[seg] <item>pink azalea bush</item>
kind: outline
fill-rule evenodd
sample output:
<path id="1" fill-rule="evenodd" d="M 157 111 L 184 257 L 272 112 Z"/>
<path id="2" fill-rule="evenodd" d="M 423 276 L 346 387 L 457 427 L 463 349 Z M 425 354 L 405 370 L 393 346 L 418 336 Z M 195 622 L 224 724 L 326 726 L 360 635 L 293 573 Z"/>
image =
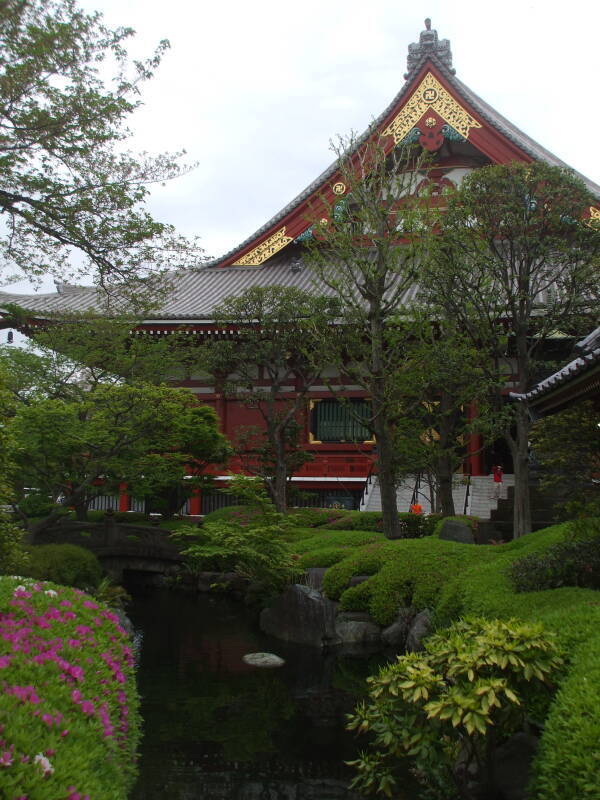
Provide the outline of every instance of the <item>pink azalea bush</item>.
<path id="1" fill-rule="evenodd" d="M 25 578 L 0 575 L 0 797 L 12 800 L 124 800 L 136 775 L 135 756 L 139 735 L 138 703 L 130 642 L 114 613 L 79 590 Z"/>

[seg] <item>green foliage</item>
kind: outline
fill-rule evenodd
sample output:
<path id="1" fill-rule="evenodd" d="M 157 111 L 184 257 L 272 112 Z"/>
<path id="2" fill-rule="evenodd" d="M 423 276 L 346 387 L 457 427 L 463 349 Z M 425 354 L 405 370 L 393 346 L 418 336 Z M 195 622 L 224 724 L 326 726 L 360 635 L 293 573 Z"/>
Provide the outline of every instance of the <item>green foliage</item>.
<path id="1" fill-rule="evenodd" d="M 123 587 L 117 584 L 108 576 L 104 576 L 96 587 L 91 592 L 94 598 L 103 604 L 111 608 L 122 612 L 131 601 L 131 597 Z"/>
<path id="2" fill-rule="evenodd" d="M 291 545 L 297 553 L 305 553 L 311 551 L 329 547 L 347 547 L 349 556 L 354 552 L 351 548 L 361 547 L 361 546 L 376 542 L 381 541 L 383 537 L 381 533 L 358 530 L 354 531 L 338 531 L 320 530 L 319 532 L 309 531 L 309 536 L 303 536 L 299 542 L 294 541 Z"/>
<path id="3" fill-rule="evenodd" d="M 199 405 L 189 392 L 162 386 L 122 385 L 99 385 L 77 401 L 50 398 L 40 399 L 18 408 L 10 426 L 11 433 L 19 445 L 15 458 L 23 480 L 55 498 L 61 497 L 62 506 L 86 507 L 94 494 L 112 492 L 125 480 L 134 493 L 145 494 L 183 479 L 188 464 L 224 460 L 228 451 L 225 439 L 218 431 L 216 414 L 212 409 Z"/>
<path id="4" fill-rule="evenodd" d="M 348 512 L 342 509 L 324 508 L 325 509 L 293 507 L 289 509 L 289 513 L 293 514 L 295 524 L 302 527 L 319 528 L 327 526 L 331 523 L 343 517 L 346 517 Z"/>
<path id="5" fill-rule="evenodd" d="M 464 545 L 432 537 L 370 544 L 350 550 L 345 558 L 328 569 L 324 578 L 324 588 L 329 597 L 340 600 L 342 609 L 370 612 L 381 625 L 392 623 L 400 607 L 412 606 L 417 610 L 432 609 L 436 626 L 448 625 L 458 618 L 470 615 L 503 620 L 514 618 L 531 623 L 543 623 L 548 630 L 554 632 L 567 661 L 567 678 L 561 685 L 557 701 L 548 709 L 547 698 L 530 696 L 527 700 L 528 711 L 538 722 L 547 717 L 539 756 L 534 764 L 535 780 L 531 800 L 548 800 L 568 796 L 599 798 L 594 780 L 598 767 L 596 754 L 598 737 L 597 716 L 588 710 L 600 707 L 600 679 L 596 678 L 600 639 L 600 604 L 597 591 L 575 587 L 568 587 L 523 593 L 515 593 L 510 577 L 511 564 L 525 556 L 540 555 L 560 544 L 593 540 L 598 534 L 598 520 L 581 518 L 571 523 L 552 526 L 496 547 Z M 350 578 L 356 575 L 372 575 L 368 580 L 348 589 Z"/>
<path id="6" fill-rule="evenodd" d="M 100 800 L 126 800 L 136 775 L 135 754 L 139 736 L 138 699 L 135 684 L 133 656 L 128 639 L 112 612 L 79 591 L 52 584 L 5 576 L 0 578 L 0 660 L 2 664 L 2 691 L 0 695 L 0 714 L 2 773 L 2 797 L 27 797 L 31 800 L 88 796 Z"/>
<path id="7" fill-rule="evenodd" d="M 374 575 L 380 570 L 388 557 L 392 557 L 396 551 L 394 544 L 381 543 L 370 544 L 350 553 L 344 561 L 329 569 L 324 578 L 324 589 L 329 599 L 338 600 L 348 585 L 350 578 L 356 575 Z"/>
<path id="8" fill-rule="evenodd" d="M 353 511 L 344 513 L 322 527 L 333 530 L 350 530 L 383 531 L 383 516 L 381 512 L 367 512 Z M 430 530 L 426 516 L 421 514 L 401 513 L 398 515 L 400 538 L 417 538 L 429 534 Z"/>
<path id="9" fill-rule="evenodd" d="M 348 553 L 348 548 L 340 547 L 324 547 L 317 550 L 312 550 L 303 554 L 298 561 L 298 565 L 304 569 L 311 567 L 329 567 L 337 563 L 347 557 Z"/>
<path id="10" fill-rule="evenodd" d="M 479 797 L 480 785 L 493 792 L 494 780 L 491 755 L 496 740 L 517 731 L 525 719 L 525 699 L 550 685 L 562 664 L 553 635 L 544 632 L 543 626 L 514 620 L 503 621 L 472 618 L 455 623 L 447 630 L 428 638 L 424 653 L 413 653 L 399 657 L 396 663 L 383 667 L 377 676 L 370 679 L 369 699 L 359 705 L 349 723 L 348 729 L 371 735 L 370 754 L 352 762 L 359 772 L 353 784 L 366 793 L 393 796 L 396 783 L 395 772 L 400 758 L 410 758 L 416 773 L 432 795 L 442 799 Z M 473 787 L 473 778 L 477 778 L 479 786 Z"/>
<path id="11" fill-rule="evenodd" d="M 170 535 L 184 543 L 182 553 L 189 569 L 195 573 L 208 570 L 214 570 L 223 572 L 234 571 L 258 585 L 264 594 L 269 595 L 278 592 L 298 575 L 297 557 L 290 553 L 284 535 L 292 523 L 288 516 L 276 511 L 260 481 L 240 475 L 231 476 L 230 489 L 247 502 L 254 513 L 250 522 L 217 520 L 206 522 L 201 528 L 184 526 Z"/>
<path id="12" fill-rule="evenodd" d="M 540 487 L 549 497 L 561 498 L 556 508 L 564 517 L 565 507 L 572 513 L 574 503 L 583 503 L 598 502 L 598 486 L 594 484 L 593 479 L 599 468 L 600 460 L 600 430 L 597 423 L 598 415 L 591 400 L 577 404 L 556 414 L 552 414 L 542 418 L 535 423 L 531 432 L 531 440 L 534 453 L 543 468 Z"/>
<path id="13" fill-rule="evenodd" d="M 34 546 L 28 549 L 29 560 L 24 569 L 26 575 L 39 580 L 47 580 L 64 585 L 92 591 L 98 587 L 102 578 L 102 569 L 96 556 L 90 550 L 71 544 L 47 544 Z"/>
<path id="14" fill-rule="evenodd" d="M 287 504 L 287 479 L 312 457 L 298 447 L 303 431 L 303 416 L 306 395 L 325 366 L 323 342 L 324 332 L 329 331 L 328 335 L 336 335 L 332 324 L 331 299 L 293 287 L 273 285 L 266 287 L 251 287 L 239 295 L 226 298 L 215 311 L 215 322 L 220 326 L 235 326 L 238 332 L 235 340 L 213 340 L 192 356 L 200 359 L 202 370 L 219 377 L 225 394 L 240 401 L 253 410 L 258 425 L 242 426 L 237 432 L 236 450 L 246 471 L 261 477 L 279 511 L 285 511 Z M 257 374 L 262 374 L 264 382 L 257 386 Z M 287 387 L 291 385 L 297 387 L 291 396 Z"/>
<path id="15" fill-rule="evenodd" d="M 368 611 L 380 625 L 388 625 L 394 620 L 400 607 L 435 608 L 443 588 L 450 576 L 454 575 L 468 565 L 493 558 L 492 548 L 478 548 L 432 538 L 411 540 L 401 540 L 379 545 L 373 545 L 362 548 L 328 570 L 324 579 L 324 589 L 331 599 L 340 599 L 342 607 L 346 609 L 346 603 L 351 604 L 353 610 Z M 373 575 L 367 582 L 369 588 L 361 589 L 359 595 L 366 604 L 358 609 L 356 587 L 347 588 L 351 577 L 356 575 Z"/>
<path id="16" fill-rule="evenodd" d="M 513 358 L 513 391 L 522 394 L 530 389 L 538 357 L 558 329 L 577 335 L 581 332 L 581 319 L 589 319 L 590 299 L 597 296 L 600 226 L 586 224 L 585 218 L 595 201 L 585 184 L 569 170 L 537 161 L 530 164 L 515 162 L 472 170 L 456 189 L 448 192 L 442 208 L 438 208 L 438 232 L 432 240 L 420 277 L 423 300 L 441 310 L 437 313 L 451 319 L 468 336 L 480 357 L 480 365 L 495 383 L 499 365 L 508 357 Z M 524 403 L 503 404 L 501 381 L 497 381 L 490 401 L 497 414 L 503 409 L 513 414 L 514 428 L 506 418 L 503 435 L 512 451 L 515 471 L 514 536 L 520 536 L 532 530 L 527 498 L 529 490 L 527 449 L 532 425 Z M 540 313 L 540 295 L 543 299 L 543 313 Z"/>
<path id="17" fill-rule="evenodd" d="M 8 428 L 6 422 L 9 414 L 13 413 L 13 404 L 11 396 L 6 387 L 6 374 L 0 365 L 0 574 L 18 572 L 24 564 L 25 556 L 22 546 L 22 530 L 16 526 L 8 510 L 14 499 L 12 480 L 15 475 L 15 467 L 14 458 L 16 451 L 16 442 Z"/>
<path id="18" fill-rule="evenodd" d="M 139 105 L 140 85 L 151 77 L 169 43 L 163 40 L 149 59 L 128 62 L 126 44 L 135 32 L 123 26 L 112 30 L 103 24 L 101 13 L 86 13 L 72 0 L 5 0 L 2 4 L 0 31 L 0 114 L 4 123 L 0 148 L 0 212 L 5 223 L 0 241 L 0 272 L 4 280 L 14 276 L 38 277 L 49 272 L 58 276 L 65 272 L 93 275 L 103 286 L 136 284 L 130 298 L 140 298 L 149 281 L 135 280 L 164 270 L 172 264 L 181 267 L 187 251 L 193 264 L 199 258 L 180 237 L 175 237 L 171 226 L 155 221 L 143 206 L 150 185 L 179 175 L 178 155 L 132 155 L 124 142 L 131 136 L 126 121 Z M 75 249 L 81 258 L 71 263 L 69 254 Z"/>
<path id="19" fill-rule="evenodd" d="M 600 638 L 595 631 L 590 630 L 591 638 L 574 654 L 567 679 L 563 682 L 546 720 L 540 750 L 536 762 L 535 776 L 529 795 L 537 800 L 556 800 L 560 798 L 575 797 L 587 800 L 599 800 L 600 796 L 600 751 L 597 746 L 600 739 L 600 717 L 597 712 L 600 702 Z"/>
<path id="20" fill-rule="evenodd" d="M 46 496 L 40 492 L 34 491 L 28 493 L 19 500 L 18 506 L 20 511 L 28 517 L 44 517 L 49 515 L 57 506 L 50 497 Z"/>
<path id="21" fill-rule="evenodd" d="M 549 548 L 542 553 L 528 555 L 513 562 L 510 567 L 510 576 L 517 591 L 523 592 L 557 588 L 561 586 L 577 586 L 593 589 L 600 589 L 600 536 L 592 539 L 562 542 Z"/>

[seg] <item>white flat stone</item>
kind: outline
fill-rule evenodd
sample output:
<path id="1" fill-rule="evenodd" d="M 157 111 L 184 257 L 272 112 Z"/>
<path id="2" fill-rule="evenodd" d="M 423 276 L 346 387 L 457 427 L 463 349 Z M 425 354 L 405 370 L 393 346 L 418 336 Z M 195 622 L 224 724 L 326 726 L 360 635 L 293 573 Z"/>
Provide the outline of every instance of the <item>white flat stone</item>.
<path id="1" fill-rule="evenodd" d="M 285 664 L 285 660 L 274 654 L 261 652 L 256 653 L 250 653 L 243 656 L 242 661 L 249 665 L 262 668 L 275 668 L 283 666 Z"/>

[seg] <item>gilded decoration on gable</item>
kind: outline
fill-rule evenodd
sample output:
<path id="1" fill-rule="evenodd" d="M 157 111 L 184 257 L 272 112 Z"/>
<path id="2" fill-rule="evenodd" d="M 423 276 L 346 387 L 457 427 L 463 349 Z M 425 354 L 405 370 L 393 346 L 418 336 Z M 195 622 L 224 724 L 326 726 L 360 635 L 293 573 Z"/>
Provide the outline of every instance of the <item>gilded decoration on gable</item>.
<path id="1" fill-rule="evenodd" d="M 346 185 L 342 182 L 336 182 L 332 187 L 334 194 L 339 195 L 343 195 L 346 191 Z"/>
<path id="2" fill-rule="evenodd" d="M 482 128 L 481 124 L 460 105 L 444 88 L 432 73 L 427 73 L 416 90 L 389 126 L 383 131 L 383 135 L 392 135 L 397 145 L 401 142 L 409 131 L 417 124 L 425 112 L 432 109 L 460 134 L 467 139 L 471 128 Z"/>
<path id="3" fill-rule="evenodd" d="M 600 209 L 593 207 L 589 207 L 589 213 L 590 215 L 588 225 L 595 228 L 600 226 Z"/>
<path id="4" fill-rule="evenodd" d="M 263 263 L 270 257 L 276 253 L 292 241 L 292 237 L 286 235 L 286 227 L 284 226 L 244 256 L 233 263 L 233 266 L 258 266 Z"/>

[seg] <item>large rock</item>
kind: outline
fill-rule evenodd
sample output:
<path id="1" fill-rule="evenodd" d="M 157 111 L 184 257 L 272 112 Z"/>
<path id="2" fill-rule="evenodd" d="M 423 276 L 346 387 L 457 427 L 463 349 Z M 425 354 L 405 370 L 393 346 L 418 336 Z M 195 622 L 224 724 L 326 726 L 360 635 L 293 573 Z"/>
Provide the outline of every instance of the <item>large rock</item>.
<path id="1" fill-rule="evenodd" d="M 471 526 L 458 520 L 447 519 L 443 523 L 439 537 L 441 539 L 462 543 L 475 544 L 475 540 Z"/>
<path id="2" fill-rule="evenodd" d="M 431 632 L 431 613 L 426 609 L 415 615 L 409 629 L 406 640 L 406 649 L 408 652 L 424 650 L 423 639 Z"/>
<path id="3" fill-rule="evenodd" d="M 320 592 L 322 589 L 324 576 L 327 570 L 327 568 L 320 567 L 306 568 L 306 580 L 309 587 Z"/>
<path id="4" fill-rule="evenodd" d="M 381 637 L 383 642 L 386 647 L 391 647 L 397 650 L 402 650 L 405 648 L 408 635 L 414 615 L 414 611 L 409 608 L 401 608 L 393 623 L 382 631 Z"/>
<path id="5" fill-rule="evenodd" d="M 282 640 L 321 647 L 325 645 L 336 643 L 335 618 L 337 604 L 324 597 L 317 591 L 307 586 L 296 584 L 288 587 L 273 603 L 270 607 L 263 609 L 260 615 L 260 627 L 264 632 Z"/>
<path id="6" fill-rule="evenodd" d="M 337 615 L 335 622 L 335 633 L 340 645 L 356 648 L 379 646 L 381 642 L 381 629 L 372 619 L 368 614 L 360 612 L 342 612 Z"/>

